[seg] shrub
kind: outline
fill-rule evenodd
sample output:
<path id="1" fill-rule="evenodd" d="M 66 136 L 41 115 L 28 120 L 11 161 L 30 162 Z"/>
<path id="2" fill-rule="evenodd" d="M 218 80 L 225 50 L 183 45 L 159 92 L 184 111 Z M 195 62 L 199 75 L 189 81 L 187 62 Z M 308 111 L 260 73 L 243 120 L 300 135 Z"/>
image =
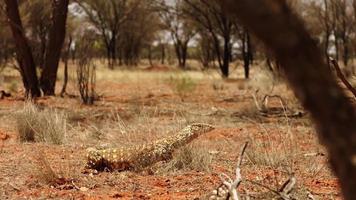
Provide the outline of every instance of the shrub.
<path id="1" fill-rule="evenodd" d="M 170 82 L 175 92 L 181 97 L 182 97 L 188 93 L 194 91 L 197 85 L 195 81 L 191 78 L 187 76 L 182 76 L 180 77 L 172 77 L 170 78 Z"/>
<path id="2" fill-rule="evenodd" d="M 77 80 L 79 92 L 83 103 L 87 105 L 91 105 L 94 104 L 95 99 L 96 95 L 95 91 L 96 75 L 96 66 L 89 60 L 88 60 L 83 59 L 79 61 L 77 71 Z"/>
<path id="3" fill-rule="evenodd" d="M 66 132 L 66 123 L 67 123 L 65 114 L 53 109 L 43 110 L 39 110 L 36 106 L 31 103 L 26 103 L 23 109 L 19 112 L 15 114 L 16 125 L 19 133 L 19 138 L 21 142 L 42 142 L 54 144 L 62 144 L 65 138 Z"/>
<path id="4" fill-rule="evenodd" d="M 77 75 L 77 82 L 80 95 L 83 103 L 87 105 L 93 105 L 96 97 L 95 89 L 96 83 L 96 66 L 93 60 L 94 51 L 94 47 L 95 45 L 92 39 L 91 40 L 89 36 L 84 36 L 82 40 L 80 42 L 78 46 L 78 52 Z"/>

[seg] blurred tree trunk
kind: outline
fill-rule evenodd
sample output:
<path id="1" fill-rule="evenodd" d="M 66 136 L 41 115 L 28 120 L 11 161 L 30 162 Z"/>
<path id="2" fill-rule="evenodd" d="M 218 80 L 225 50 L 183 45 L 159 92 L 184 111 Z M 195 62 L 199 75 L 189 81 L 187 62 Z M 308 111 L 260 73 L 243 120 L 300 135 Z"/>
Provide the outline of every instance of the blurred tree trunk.
<path id="1" fill-rule="evenodd" d="M 69 36 L 68 41 L 67 48 L 65 50 L 64 57 L 63 55 L 64 67 L 64 78 L 63 82 L 64 81 L 62 89 L 60 95 L 62 97 L 66 94 L 66 90 L 68 81 L 68 63 L 70 55 L 70 51 L 72 43 L 72 36 Z"/>
<path id="2" fill-rule="evenodd" d="M 178 65 L 181 69 L 185 69 L 186 65 L 186 61 L 188 53 L 188 44 L 191 38 L 189 37 L 188 39 L 182 40 L 181 40 L 177 34 L 178 33 L 173 33 L 177 35 L 176 36 L 172 36 L 174 39 L 174 45 L 176 53 L 176 54 L 178 61 Z"/>
<path id="3" fill-rule="evenodd" d="M 58 67 L 60 59 L 61 51 L 64 42 L 66 31 L 66 23 L 68 8 L 69 0 L 53 0 L 52 3 L 53 10 L 52 13 L 52 24 L 49 35 L 49 39 L 47 48 L 45 56 L 44 67 L 42 74 L 41 73 L 40 85 L 44 95 L 55 95 L 55 87 L 57 76 Z"/>
<path id="4" fill-rule="evenodd" d="M 148 58 L 150 66 L 153 66 L 152 57 L 152 48 L 151 44 L 148 44 Z"/>
<path id="5" fill-rule="evenodd" d="M 166 55 L 165 50 L 166 52 L 165 48 L 165 44 L 163 43 L 160 44 L 161 48 L 161 64 L 164 65 L 165 63 L 165 59 Z"/>
<path id="6" fill-rule="evenodd" d="M 24 31 L 18 8 L 18 4 L 16 0 L 5 0 L 6 10 L 7 18 L 8 16 L 9 25 L 11 29 L 16 46 L 16 54 L 18 63 L 20 68 L 20 72 L 22 77 L 23 83 L 26 90 L 26 97 L 30 97 L 30 98 L 42 96 L 39 88 L 37 75 L 36 72 L 36 68 L 33 57 L 32 52 L 26 37 Z"/>
<path id="7" fill-rule="evenodd" d="M 339 179 L 343 195 L 346 200 L 352 200 L 356 199 L 356 195 L 355 191 L 356 185 L 356 108 L 349 100 L 343 90 L 328 69 L 321 52 L 301 21 L 288 7 L 285 0 L 274 1 L 266 0 L 224 0 L 224 6 L 230 13 L 235 15 L 269 47 L 273 51 L 284 70 L 286 75 L 294 90 L 297 96 L 306 109 L 310 111 L 311 115 L 317 126 L 320 140 L 326 147 L 329 154 L 329 158 L 332 168 Z"/>
<path id="8" fill-rule="evenodd" d="M 231 51 L 230 44 L 230 33 L 226 34 L 224 34 L 224 44 L 223 51 L 222 62 L 220 67 L 224 78 L 228 78 L 229 74 L 229 68 Z"/>
<path id="9" fill-rule="evenodd" d="M 244 67 L 245 77 L 247 79 L 249 78 L 250 70 L 250 66 L 253 60 L 253 58 L 251 46 L 251 38 L 249 32 L 246 28 L 243 29 L 242 38 L 242 55 L 244 63 Z"/>
<path id="10" fill-rule="evenodd" d="M 220 2 L 222 1 L 218 1 L 202 0 L 198 1 L 190 0 L 183 0 L 190 9 L 186 9 L 183 11 L 202 27 L 203 31 L 207 32 L 212 39 L 214 49 L 214 53 L 217 59 L 221 73 L 223 78 L 228 78 L 229 74 L 229 68 L 231 52 L 231 39 L 233 31 L 233 22 L 230 17 L 223 11 Z"/>

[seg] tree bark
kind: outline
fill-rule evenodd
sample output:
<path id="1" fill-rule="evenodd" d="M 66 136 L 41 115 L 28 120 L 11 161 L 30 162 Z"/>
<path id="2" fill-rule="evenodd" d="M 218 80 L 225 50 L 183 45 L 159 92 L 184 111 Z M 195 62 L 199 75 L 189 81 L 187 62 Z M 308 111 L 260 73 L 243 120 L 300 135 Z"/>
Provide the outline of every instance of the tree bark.
<path id="1" fill-rule="evenodd" d="M 160 46 L 161 44 L 161 64 L 164 65 L 165 63 L 165 59 L 166 55 L 165 50 L 165 44 L 161 43 Z"/>
<path id="2" fill-rule="evenodd" d="M 152 49 L 151 44 L 148 44 L 148 58 L 150 66 L 153 66 L 152 57 Z"/>
<path id="3" fill-rule="evenodd" d="M 224 35 L 224 43 L 223 56 L 223 60 L 221 68 L 223 77 L 226 78 L 228 78 L 229 74 L 230 54 L 231 56 L 230 47 L 230 33 Z"/>
<path id="4" fill-rule="evenodd" d="M 48 44 L 45 56 L 44 69 L 41 75 L 40 84 L 42 90 L 45 95 L 55 95 L 55 83 L 56 83 L 58 67 L 60 59 L 61 51 L 64 42 L 66 31 L 66 23 L 68 8 L 69 0 L 53 0 L 52 4 L 53 8 L 52 26 L 50 30 Z"/>
<path id="5" fill-rule="evenodd" d="M 72 42 L 72 36 L 69 36 L 69 39 L 66 50 L 65 49 L 64 62 L 64 81 L 62 89 L 60 95 L 62 97 L 66 94 L 66 90 L 68 81 L 68 62 L 70 55 L 70 50 Z"/>
<path id="6" fill-rule="evenodd" d="M 343 195 L 346 200 L 352 200 L 356 199 L 356 195 L 355 191 L 356 185 L 356 108 L 349 100 L 344 92 L 328 69 L 321 52 L 318 48 L 316 43 L 307 31 L 302 22 L 288 7 L 285 0 L 272 1 L 268 0 L 224 0 L 226 10 L 230 11 L 234 15 L 238 16 L 240 20 L 264 42 L 272 49 L 277 59 L 281 64 L 289 81 L 297 96 L 305 108 L 310 111 L 312 117 L 317 126 L 320 141 L 324 144 L 328 151 L 329 155 L 329 160 L 333 170 L 339 179 Z"/>
<path id="7" fill-rule="evenodd" d="M 176 38 L 176 41 L 174 45 L 177 58 L 178 62 L 178 64 L 179 68 L 184 69 L 185 69 L 186 65 L 186 61 L 188 54 L 188 44 L 189 40 L 183 41 L 180 40 Z"/>
<path id="8" fill-rule="evenodd" d="M 15 43 L 16 47 L 16 54 L 18 63 L 20 67 L 20 71 L 25 89 L 26 89 L 26 97 L 30 97 L 30 98 L 42 96 L 39 87 L 38 80 L 36 72 L 36 68 L 33 57 L 32 52 L 27 39 L 25 35 L 20 16 L 18 8 L 18 4 L 16 0 L 5 0 L 6 8 L 6 12 Z"/>
<path id="9" fill-rule="evenodd" d="M 242 35 L 242 55 L 244 63 L 244 67 L 245 77 L 247 80 L 249 77 L 250 67 L 250 63 L 251 65 L 253 59 L 252 56 L 251 48 L 250 35 L 247 29 L 244 29 Z"/>

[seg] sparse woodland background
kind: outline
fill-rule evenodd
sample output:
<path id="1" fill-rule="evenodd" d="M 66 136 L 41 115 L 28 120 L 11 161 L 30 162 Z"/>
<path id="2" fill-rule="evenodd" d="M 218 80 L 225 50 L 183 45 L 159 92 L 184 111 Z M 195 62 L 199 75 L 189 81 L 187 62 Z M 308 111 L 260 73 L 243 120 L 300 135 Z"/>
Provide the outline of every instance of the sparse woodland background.
<path id="1" fill-rule="evenodd" d="M 162 0 L 59 0 L 55 1 L 35 0 L 0 0 L 0 72 L 7 76 L 14 73 L 21 79 L 20 90 L 2 87 L 1 99 L 14 95 L 22 99 L 36 100 L 38 98 L 58 95 L 64 98 L 76 98 L 86 105 L 93 105 L 108 98 L 100 89 L 105 89 L 100 82 L 120 78 L 124 79 L 128 76 L 140 76 L 143 69 L 158 74 L 155 78 L 142 79 L 140 84 L 163 85 L 154 81 L 166 70 L 170 72 L 167 85 L 172 87 L 181 104 L 189 102 L 199 84 L 192 77 L 184 77 L 183 73 L 201 73 L 206 77 L 215 77 L 211 74 L 218 74 L 218 79 L 226 82 L 244 79 L 243 85 L 261 77 L 267 77 L 266 82 L 259 83 L 259 88 L 242 89 L 251 92 L 250 101 L 258 107 L 258 112 L 268 115 L 273 111 L 268 110 L 268 98 L 277 98 L 282 106 L 282 115 L 288 120 L 290 116 L 297 117 L 308 112 L 317 129 L 319 140 L 326 147 L 331 168 L 339 180 L 344 199 L 355 199 L 356 177 L 356 111 L 355 107 L 356 45 L 356 0 L 311 0 L 307 1 L 287 0 L 270 1 L 266 0 L 176 0 L 172 1 Z M 63 113 L 56 113 L 56 118 L 49 122 L 50 111 L 30 106 L 23 110 L 25 114 L 15 115 L 18 130 L 26 134 L 20 136 L 20 141 L 48 142 L 52 144 L 63 144 L 67 133 L 58 133 L 58 129 L 67 129 Z M 305 109 L 300 113 L 289 112 L 282 93 L 269 94 L 265 86 L 273 79 L 272 89 L 283 81 L 288 81 L 295 95 Z M 190 154 L 191 163 L 198 165 L 199 161 L 191 159 L 199 154 L 202 164 L 211 158 L 201 153 L 193 153 L 184 148 L 179 156 L 180 160 L 174 160 L 173 165 L 186 166 L 184 155 Z M 209 122 L 224 124 L 216 121 L 224 114 L 213 106 L 213 111 L 205 115 Z M 224 83 L 212 82 L 214 95 L 224 97 L 228 92 L 224 90 Z M 102 129 L 89 125 L 98 140 L 104 135 Z M 142 117 L 142 109 L 130 106 L 132 112 Z M 131 99 L 136 106 L 144 100 L 135 97 Z M 116 120 L 116 125 L 127 130 L 122 121 Z M 52 126 L 48 124 L 54 124 L 53 129 L 42 130 L 43 126 Z M 123 95 L 118 87 L 115 95 Z M 209 78 L 204 84 L 212 84 Z M 29 128 L 22 124 L 34 124 Z M 38 121 L 31 115 L 38 115 Z M 150 93 L 148 99 L 156 95 Z M 115 75 L 122 72 L 129 74 Z M 48 136 L 44 132 L 53 134 Z M 244 96 L 250 95 L 247 91 Z M 76 89 L 75 95 L 72 88 Z"/>

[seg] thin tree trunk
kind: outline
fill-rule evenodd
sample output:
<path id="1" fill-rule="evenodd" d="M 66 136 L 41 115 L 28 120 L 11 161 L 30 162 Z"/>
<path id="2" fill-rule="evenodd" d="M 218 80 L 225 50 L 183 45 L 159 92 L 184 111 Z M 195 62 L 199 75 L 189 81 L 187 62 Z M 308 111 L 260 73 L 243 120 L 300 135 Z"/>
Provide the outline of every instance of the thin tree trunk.
<path id="1" fill-rule="evenodd" d="M 44 92 L 44 95 L 51 95 L 49 96 L 55 95 L 55 87 L 57 76 L 58 67 L 60 59 L 61 52 L 65 37 L 66 31 L 66 23 L 68 8 L 69 0 L 53 0 L 52 3 L 53 10 L 52 19 L 52 24 L 49 35 L 49 39 L 45 57 L 44 69 L 41 75 L 40 83 L 42 91 Z"/>
<path id="2" fill-rule="evenodd" d="M 185 70 L 186 66 L 186 62 L 188 54 L 188 42 L 190 41 L 185 41 L 181 47 L 182 62 L 182 66 Z"/>
<path id="3" fill-rule="evenodd" d="M 327 32 L 325 36 L 325 41 L 324 54 L 328 68 L 331 69 L 330 67 L 329 52 L 329 43 L 330 43 L 329 41 L 330 33 Z"/>
<path id="4" fill-rule="evenodd" d="M 344 36 L 343 41 L 343 63 L 345 67 L 346 68 L 347 68 L 349 60 L 349 56 L 348 41 L 346 37 L 348 36 Z"/>
<path id="5" fill-rule="evenodd" d="M 116 64 L 116 52 L 117 54 L 116 47 L 116 36 L 114 36 L 112 37 L 111 46 L 111 54 L 112 66 L 111 64 L 110 69 L 114 69 L 114 67 Z M 112 33 L 116 35 L 116 32 L 114 32 Z"/>
<path id="6" fill-rule="evenodd" d="M 177 58 L 178 62 L 178 64 L 179 68 L 184 69 L 184 67 L 182 59 L 181 43 L 180 41 L 179 41 L 174 44 L 174 45 Z"/>
<path id="7" fill-rule="evenodd" d="M 230 52 L 230 37 L 229 35 L 225 35 L 224 38 L 224 44 L 223 61 L 222 70 L 222 74 L 224 78 L 228 78 L 229 74 L 230 57 L 231 53 Z"/>
<path id="8" fill-rule="evenodd" d="M 338 38 L 334 33 L 335 42 L 334 40 L 335 52 L 335 58 L 338 62 L 339 60 L 339 45 Z"/>
<path id="9" fill-rule="evenodd" d="M 318 128 L 319 138 L 328 150 L 329 158 L 332 168 L 339 179 L 343 195 L 346 200 L 352 200 L 356 199 L 356 195 L 355 191 L 356 185 L 356 108 L 349 100 L 343 90 L 328 69 L 321 52 L 307 31 L 302 22 L 288 7 L 285 0 L 278 1 L 262 0 L 224 0 L 226 9 L 236 16 L 268 46 L 273 50 L 297 96 L 304 106 L 310 113 Z"/>
<path id="10" fill-rule="evenodd" d="M 250 41 L 250 37 L 248 32 L 245 28 L 243 31 L 242 38 L 242 55 L 244 63 L 244 67 L 245 77 L 247 79 L 249 78 L 250 66 L 251 58 L 250 45 L 251 47 Z"/>
<path id="11" fill-rule="evenodd" d="M 64 57 L 64 81 L 62 89 L 60 95 L 62 97 L 66 94 L 66 90 L 68 81 L 68 62 L 70 54 L 70 50 L 72 42 L 72 38 L 73 37 L 69 36 L 69 40 L 67 46 Z"/>
<path id="12" fill-rule="evenodd" d="M 165 63 L 165 53 L 166 55 L 165 50 L 165 46 L 162 42 L 161 47 L 161 64 L 164 65 Z"/>
<path id="13" fill-rule="evenodd" d="M 148 57 L 150 66 L 153 66 L 152 57 L 152 51 L 151 44 L 149 44 L 148 47 Z"/>
<path id="14" fill-rule="evenodd" d="M 336 60 L 332 59 L 331 58 L 331 63 L 332 63 L 336 71 L 336 73 L 338 77 L 343 83 L 346 87 L 354 96 L 356 99 L 356 89 L 351 85 L 343 74 L 341 70 L 339 65 Z"/>
<path id="15" fill-rule="evenodd" d="M 26 97 L 30 97 L 30 98 L 42 96 L 39 87 L 34 60 L 31 49 L 25 35 L 20 16 L 18 8 L 18 4 L 16 0 L 5 0 L 6 8 L 6 12 L 16 47 L 16 53 L 24 86 L 26 90 Z"/>

